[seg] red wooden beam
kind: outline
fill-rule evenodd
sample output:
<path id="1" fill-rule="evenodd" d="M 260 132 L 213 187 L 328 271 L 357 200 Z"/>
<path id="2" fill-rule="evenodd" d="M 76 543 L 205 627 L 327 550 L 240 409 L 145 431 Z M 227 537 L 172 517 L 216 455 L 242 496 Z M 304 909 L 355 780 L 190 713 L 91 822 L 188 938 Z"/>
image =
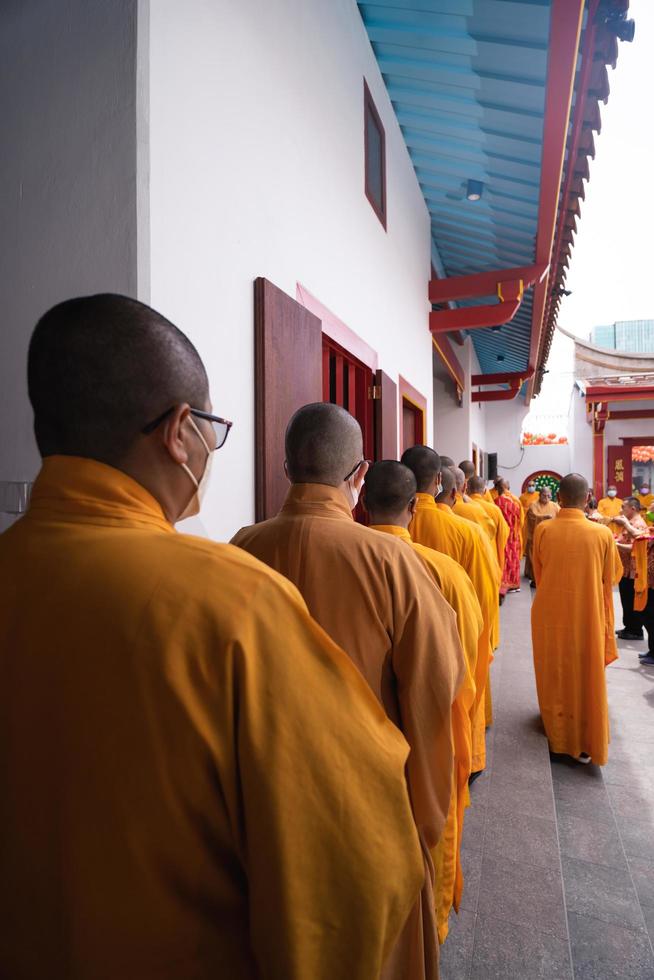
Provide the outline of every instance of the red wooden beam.
<path id="1" fill-rule="evenodd" d="M 480 385 L 507 384 L 511 384 L 518 381 L 520 387 L 524 381 L 529 379 L 534 372 L 524 371 L 522 372 L 510 372 L 491 374 L 472 375 L 471 380 L 471 385 L 475 386 Z"/>
<path id="2" fill-rule="evenodd" d="M 649 399 L 654 399 L 654 385 L 634 385 L 626 387 L 598 386 L 588 387 L 585 393 L 587 402 L 612 402 Z"/>
<path id="3" fill-rule="evenodd" d="M 555 232 L 563 166 L 585 0 L 552 0 L 548 54 L 548 61 L 539 198 L 538 225 L 536 240 L 536 263 L 550 265 Z M 546 300 L 551 276 L 547 275 L 534 289 L 529 360 L 529 369 L 535 370 L 538 362 Z M 580 90 L 579 95 L 581 102 L 579 116 L 583 116 L 584 93 Z M 566 214 L 562 210 L 561 223 Z M 571 157 L 571 169 L 575 161 Z M 533 391 L 533 381 L 529 387 Z"/>
<path id="4" fill-rule="evenodd" d="M 431 333 L 439 335 L 454 330 L 468 330 L 500 325 L 510 322 L 519 310 L 522 297 L 496 304 L 437 311 L 432 311 L 429 316 L 429 326 Z"/>
<path id="5" fill-rule="evenodd" d="M 469 298 L 500 295 L 499 288 L 502 283 L 522 280 L 523 288 L 527 288 L 542 279 L 547 272 L 547 264 L 545 264 L 511 268 L 443 279 L 432 278 L 429 285 L 429 301 L 434 304 L 450 301 Z M 504 293 L 504 300 L 509 297 Z"/>
<path id="6" fill-rule="evenodd" d="M 619 410 L 610 412 L 610 420 L 628 420 L 647 419 L 654 418 L 654 410 Z"/>
<path id="7" fill-rule="evenodd" d="M 514 399 L 518 394 L 521 386 L 517 383 L 513 383 L 508 389 L 504 389 L 485 391 L 480 391 L 472 392 L 471 397 L 471 402 L 484 402 L 508 400 Z"/>

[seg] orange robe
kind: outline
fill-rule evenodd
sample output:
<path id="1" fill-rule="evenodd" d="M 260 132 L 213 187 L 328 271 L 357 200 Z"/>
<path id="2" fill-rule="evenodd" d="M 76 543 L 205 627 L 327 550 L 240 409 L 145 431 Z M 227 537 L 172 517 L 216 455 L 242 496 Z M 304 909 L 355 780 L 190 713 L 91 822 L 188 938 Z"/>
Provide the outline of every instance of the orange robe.
<path id="1" fill-rule="evenodd" d="M 623 500 L 617 497 L 613 498 L 607 497 L 603 497 L 598 502 L 598 510 L 602 517 L 607 518 L 616 517 L 622 513 Z M 611 522 L 607 525 L 614 536 L 622 533 L 623 529 L 622 525 L 613 522 Z"/>
<path id="2" fill-rule="evenodd" d="M 509 535 L 509 528 L 505 518 L 500 509 L 495 506 L 494 502 L 490 502 L 480 494 L 473 494 L 470 498 L 484 508 L 485 512 L 489 515 L 495 526 L 495 533 L 493 541 L 500 572 L 503 573 L 505 560 L 505 550 Z"/>
<path id="3" fill-rule="evenodd" d="M 525 553 L 526 557 L 524 569 L 524 573 L 527 578 L 533 580 L 534 576 L 532 564 L 532 557 L 533 541 L 536 527 L 546 519 L 553 519 L 560 510 L 560 506 L 551 500 L 548 504 L 541 504 L 537 501 L 527 510 L 526 521 L 526 530 Z"/>
<path id="4" fill-rule="evenodd" d="M 521 531 L 522 547 L 522 555 L 525 556 L 527 552 L 527 542 L 526 538 L 527 518 L 528 511 L 530 506 L 539 499 L 539 492 L 535 490 L 532 494 L 525 491 L 519 496 L 519 500 L 522 510 L 522 527 Z"/>
<path id="5" fill-rule="evenodd" d="M 416 512 L 409 529 L 412 540 L 448 555 L 460 564 L 471 580 L 482 612 L 483 630 L 479 640 L 476 672 L 475 676 L 476 694 L 472 720 L 473 756 L 473 771 L 479 771 L 485 767 L 486 690 L 489 685 L 489 666 L 492 659 L 491 638 L 493 634 L 494 621 L 498 614 L 498 595 L 499 586 L 495 562 L 487 538 L 477 526 L 453 514 L 451 508 L 444 504 L 437 504 L 430 494 L 418 493 Z"/>
<path id="6" fill-rule="evenodd" d="M 239 531 L 232 541 L 281 572 L 299 587 L 313 616 L 355 662 L 392 719 L 404 733 L 411 748 L 407 768 L 409 791 L 429 870 L 421 897 L 386 968 L 389 977 L 397 974 L 409 979 L 438 976 L 438 947 L 434 911 L 432 869 L 428 851 L 438 843 L 445 826 L 450 803 L 454 765 L 451 724 L 452 706 L 465 673 L 464 658 L 458 634 L 455 614 L 434 584 L 420 559 L 401 542 L 354 522 L 346 499 L 339 489 L 319 484 L 294 484 L 278 517 Z"/>
<path id="7" fill-rule="evenodd" d="M 462 494 L 457 493 L 455 502 L 453 508 L 454 513 L 461 517 L 469 520 L 481 527 L 491 541 L 494 542 L 495 534 L 495 523 L 477 503 L 472 501 L 468 502 L 464 501 Z"/>
<path id="8" fill-rule="evenodd" d="M 309 615 L 301 596 L 290 583 L 236 548 L 175 533 L 154 497 L 126 474 L 96 461 L 54 456 L 47 459 L 35 484 L 28 513 L 0 537 L 0 888 L 2 976 L 36 980 L 147 978 L 186 980 L 214 977 L 364 980 L 376 978 L 421 889 L 424 869 L 403 774 L 408 748 L 351 663 Z"/>
<path id="9" fill-rule="evenodd" d="M 554 519 L 540 524 L 535 531 L 532 558 L 537 590 L 532 609 L 532 640 L 539 706 L 551 751 L 576 757 L 586 751 L 597 765 L 606 764 L 608 756 L 609 728 L 605 666 L 617 658 L 615 638 L 612 589 L 622 576 L 622 565 L 616 545 L 609 530 L 586 519 L 582 510 L 563 508 Z"/>
<path id="10" fill-rule="evenodd" d="M 442 944 L 448 935 L 448 919 L 451 908 L 458 910 L 463 888 L 460 854 L 465 809 L 469 804 L 468 783 L 472 762 L 471 713 L 475 698 L 475 674 L 479 638 L 483 629 L 481 610 L 470 579 L 460 565 L 447 555 L 413 542 L 407 529 L 392 525 L 371 525 L 374 530 L 393 535 L 409 544 L 421 558 L 436 584 L 456 614 L 458 631 L 465 657 L 465 676 L 453 705 L 452 724 L 455 767 L 453 791 L 445 829 L 438 845 L 432 851 L 435 874 L 434 896 L 439 940 Z"/>

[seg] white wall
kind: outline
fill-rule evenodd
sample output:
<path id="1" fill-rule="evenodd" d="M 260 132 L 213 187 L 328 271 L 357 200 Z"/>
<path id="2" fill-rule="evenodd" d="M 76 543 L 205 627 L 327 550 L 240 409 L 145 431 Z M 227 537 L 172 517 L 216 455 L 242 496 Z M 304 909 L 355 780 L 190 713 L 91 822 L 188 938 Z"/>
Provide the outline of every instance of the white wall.
<path id="1" fill-rule="evenodd" d="M 223 539 L 254 518 L 254 474 L 253 279 L 264 275 L 294 298 L 298 281 L 379 353 L 379 366 L 394 378 L 399 374 L 432 400 L 432 367 L 427 295 L 430 264 L 429 218 L 408 154 L 354 0 L 186 0 L 158 0 L 149 7 L 151 303 L 188 333 L 209 367 L 215 411 L 236 422 L 216 465 L 202 520 L 210 535 Z M 367 79 L 386 131 L 388 232 L 384 231 L 364 195 L 363 76 Z M 427 419 L 431 439 L 431 403 Z"/>
<path id="2" fill-rule="evenodd" d="M 571 471 L 571 445 L 555 446 L 532 446 L 522 447 L 520 443 L 521 425 L 529 410 L 523 400 L 519 398 L 514 400 L 486 403 L 486 418 L 488 450 L 498 452 L 498 471 L 501 476 L 509 479 L 512 491 L 519 495 L 524 480 L 533 472 L 543 469 L 552 470 L 564 475 Z"/>
<path id="3" fill-rule="evenodd" d="M 437 451 L 454 459 L 457 463 L 463 459 L 472 459 L 473 442 L 481 452 L 494 451 L 489 442 L 486 422 L 487 414 L 487 403 L 472 403 L 470 379 L 472 375 L 480 373 L 480 368 L 471 337 L 467 337 L 463 346 L 453 348 L 464 373 L 465 385 L 461 406 L 457 403 L 452 394 L 453 384 L 449 379 L 443 380 L 444 373 L 439 363 L 435 359 L 434 394 L 434 446 Z"/>
<path id="4" fill-rule="evenodd" d="M 21 3 L 16 1 L 0 4 L 0 117 L 2 121 L 2 153 L 0 157 L 0 288 L 3 298 L 2 343 L 0 362 L 0 481 L 32 481 L 40 463 L 32 431 L 32 415 L 27 396 L 26 359 L 29 336 L 39 316 L 54 303 L 74 295 L 100 291 L 115 291 L 134 295 L 136 288 L 135 118 L 136 10 L 131 0 L 89 3 L 84 0 L 31 0 Z M 0 531 L 10 520 L 0 513 Z"/>

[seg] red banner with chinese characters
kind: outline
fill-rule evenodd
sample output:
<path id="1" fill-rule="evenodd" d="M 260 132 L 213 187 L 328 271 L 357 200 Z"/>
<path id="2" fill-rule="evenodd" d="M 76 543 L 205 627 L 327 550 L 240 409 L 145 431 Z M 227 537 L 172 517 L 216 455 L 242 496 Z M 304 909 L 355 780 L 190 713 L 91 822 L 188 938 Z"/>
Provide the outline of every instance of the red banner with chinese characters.
<path id="1" fill-rule="evenodd" d="M 618 497 L 622 499 L 631 495 L 632 490 L 631 455 L 631 448 L 627 446 L 607 446 L 607 462 L 606 485 L 603 489 L 603 495 L 606 491 L 606 486 L 615 485 L 617 489 Z"/>

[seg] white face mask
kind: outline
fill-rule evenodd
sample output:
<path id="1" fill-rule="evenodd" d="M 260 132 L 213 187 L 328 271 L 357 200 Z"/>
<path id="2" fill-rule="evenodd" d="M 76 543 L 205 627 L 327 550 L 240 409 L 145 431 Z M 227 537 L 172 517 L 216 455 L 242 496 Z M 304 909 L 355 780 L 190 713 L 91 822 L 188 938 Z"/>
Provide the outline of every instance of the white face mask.
<path id="1" fill-rule="evenodd" d="M 649 487 L 645 486 L 641 486 L 640 491 L 642 495 L 646 495 L 649 494 Z"/>
<path id="2" fill-rule="evenodd" d="M 617 491 L 615 490 L 608 490 L 607 493 L 608 497 L 613 498 L 617 496 Z"/>
<path id="3" fill-rule="evenodd" d="M 529 493 L 533 493 L 535 490 L 535 485 L 531 484 L 528 487 L 528 491 Z"/>
<path id="4" fill-rule="evenodd" d="M 202 443 L 207 453 L 207 457 L 204 470 L 199 481 L 196 478 L 188 466 L 184 463 L 180 464 L 194 485 L 195 490 L 186 507 L 177 520 L 180 521 L 198 514 L 201 508 L 208 484 L 213 456 L 213 454 L 201 432 L 190 415 L 189 420 L 195 431 Z"/>

